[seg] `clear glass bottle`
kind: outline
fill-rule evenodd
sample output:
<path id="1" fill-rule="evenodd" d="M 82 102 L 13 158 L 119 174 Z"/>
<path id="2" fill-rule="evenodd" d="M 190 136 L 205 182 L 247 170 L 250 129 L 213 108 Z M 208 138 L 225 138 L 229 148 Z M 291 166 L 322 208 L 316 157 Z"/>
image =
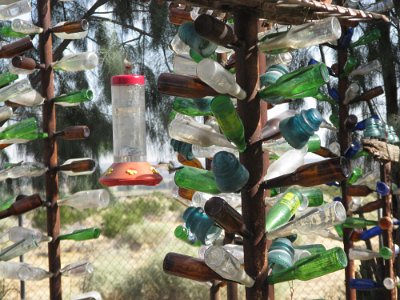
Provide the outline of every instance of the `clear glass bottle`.
<path id="1" fill-rule="evenodd" d="M 351 72 L 350 71 L 349 77 L 359 76 L 363 76 L 367 75 L 375 70 L 377 70 L 381 68 L 381 64 L 378 59 L 376 59 L 372 61 L 362 65 L 357 68 Z"/>
<path id="2" fill-rule="evenodd" d="M 98 64 L 99 60 L 97 54 L 94 52 L 88 51 L 90 52 L 86 52 L 74 54 L 70 54 L 65 56 L 60 60 L 52 64 L 53 68 L 56 70 L 71 72 L 90 70 L 95 68 Z"/>
<path id="3" fill-rule="evenodd" d="M 6 172 L 7 174 L 7 178 L 11 178 L 13 179 L 23 177 L 37 177 L 42 175 L 47 171 L 47 167 L 45 167 L 42 163 L 34 162 L 24 162 L 22 163 L 16 164 L 8 168 L 7 168 Z"/>
<path id="4" fill-rule="evenodd" d="M 53 276 L 53 274 L 43 269 L 30 265 L 26 263 L 6 262 L 2 261 L 0 264 L 0 278 L 14 279 L 22 281 L 39 281 Z"/>
<path id="5" fill-rule="evenodd" d="M 286 33 L 280 34 L 275 37 L 262 39 L 258 44 L 258 47 L 260 51 L 268 53 L 279 53 L 286 52 L 297 49 L 310 47 L 316 45 L 338 40 L 341 35 L 341 27 L 339 21 L 336 17 L 330 17 L 322 20 L 308 23 L 302 25 L 294 26 Z"/>
<path id="6" fill-rule="evenodd" d="M 102 300 L 101 294 L 99 292 L 95 291 L 91 291 L 86 293 L 85 293 L 74 296 L 72 296 L 71 300 Z M 62 1 L 67 1 L 65 0 L 59 0 Z"/>
<path id="7" fill-rule="evenodd" d="M 184 55 L 174 55 L 173 60 L 173 69 L 174 73 L 183 75 L 192 76 L 197 76 L 197 64 L 190 56 Z"/>
<path id="8" fill-rule="evenodd" d="M 214 156 L 217 152 L 224 151 L 229 152 L 235 154 L 237 157 L 240 153 L 235 149 L 225 147 L 217 146 L 202 147 L 197 145 L 193 145 L 192 150 L 194 156 L 200 158 L 210 158 Z"/>
<path id="9" fill-rule="evenodd" d="M 219 196 L 218 197 L 222 198 L 231 206 L 237 210 L 241 210 L 241 196 L 240 194 L 230 193 L 221 193 L 217 195 Z M 193 195 L 191 205 L 195 207 L 199 207 L 203 209 L 205 204 L 210 198 L 214 196 L 215 195 L 205 193 L 203 192 L 196 191 Z"/>
<path id="10" fill-rule="evenodd" d="M 8 120 L 13 114 L 13 109 L 10 107 L 6 106 L 2 106 L 1 108 L 0 106 L 0 122 Z"/>
<path id="11" fill-rule="evenodd" d="M 31 237 L 23 240 L 21 240 L 5 248 L 0 250 L 0 261 L 7 261 L 19 256 L 23 255 L 28 252 L 38 248 L 39 244 L 37 240 Z"/>
<path id="12" fill-rule="evenodd" d="M 283 138 L 279 138 L 281 139 L 273 140 L 269 140 L 263 143 L 262 146 L 263 151 L 266 152 L 272 153 L 276 155 L 281 156 L 286 152 L 290 150 L 294 150 L 294 148 Z M 320 149 L 321 143 L 320 139 L 318 135 L 314 134 L 315 135 L 311 136 L 307 143 L 307 152 L 314 152 Z"/>
<path id="13" fill-rule="evenodd" d="M 238 259 L 237 259 L 221 246 L 210 246 L 206 251 L 204 256 L 204 260 L 207 265 L 208 266 L 224 278 L 241 283 L 247 287 L 252 287 L 255 282 L 250 276 L 246 274 Z"/>
<path id="14" fill-rule="evenodd" d="M 197 75 L 202 81 L 206 83 L 219 93 L 222 94 L 228 94 L 240 100 L 246 99 L 247 94 L 236 82 L 235 76 L 227 70 L 223 68 L 220 64 L 210 59 L 203 59 L 198 63 L 197 68 Z"/>
<path id="15" fill-rule="evenodd" d="M 345 97 L 343 101 L 343 103 L 347 105 L 348 104 L 359 94 L 360 88 L 358 84 L 356 83 L 351 83 L 347 89 L 345 93 Z"/>
<path id="16" fill-rule="evenodd" d="M 27 106 L 30 107 L 42 105 L 44 103 L 45 99 L 42 95 L 37 92 L 36 90 L 32 89 L 32 90 L 26 93 L 20 94 L 16 96 L 9 99 L 10 102 L 18 104 L 23 106 Z"/>
<path id="17" fill-rule="evenodd" d="M 39 34 L 43 32 L 43 28 L 39 27 L 35 25 L 31 22 L 26 20 L 18 19 L 14 19 L 11 24 L 11 26 L 14 31 L 22 33 L 31 35 L 34 34 Z"/>
<path id="18" fill-rule="evenodd" d="M 85 261 L 80 261 L 82 262 L 78 262 L 70 264 L 69 264 L 61 269 L 60 272 L 62 276 L 71 277 L 83 277 L 93 273 L 94 269 L 93 265 L 89 262 Z"/>
<path id="19" fill-rule="evenodd" d="M 80 210 L 89 209 L 100 209 L 108 206 L 110 199 L 110 195 L 106 190 L 102 189 L 94 190 L 81 191 L 73 194 L 69 196 L 63 198 L 57 201 L 57 206 L 69 206 Z"/>
<path id="20" fill-rule="evenodd" d="M 48 242 L 52 240 L 52 238 L 43 234 L 43 233 L 37 230 L 16 226 L 10 228 L 4 233 L 0 236 L 0 240 L 1 242 L 5 242 L 10 241 L 15 243 L 25 239 L 35 239 L 38 243 L 43 242 Z"/>
<path id="21" fill-rule="evenodd" d="M 182 55 L 189 56 L 190 47 L 180 39 L 179 34 L 176 34 L 169 44 L 169 48 L 177 55 Z"/>
<path id="22" fill-rule="evenodd" d="M 31 11 L 31 7 L 29 1 L 25 0 L 20 0 L 22 1 L 15 2 L 11 4 L 5 6 L 0 9 L 0 20 L 9 20 L 17 17 L 24 14 L 32 12 Z"/>
<path id="23" fill-rule="evenodd" d="M 378 252 L 367 249 L 357 248 L 350 248 L 349 251 L 349 259 L 352 260 L 368 260 L 381 257 L 382 258 L 386 260 L 391 258 L 393 253 L 392 250 L 386 247 L 382 247 Z"/>
<path id="24" fill-rule="evenodd" d="M 21 80 L 4 87 L 0 89 L 0 102 L 3 102 L 17 96 L 28 92 L 32 90 L 32 88 L 29 79 L 26 78 Z"/>

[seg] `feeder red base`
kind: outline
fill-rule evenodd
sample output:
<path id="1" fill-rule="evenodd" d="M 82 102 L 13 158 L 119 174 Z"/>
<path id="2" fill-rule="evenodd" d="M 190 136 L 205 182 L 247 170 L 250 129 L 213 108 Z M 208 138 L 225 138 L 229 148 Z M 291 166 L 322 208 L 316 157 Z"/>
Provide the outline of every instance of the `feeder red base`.
<path id="1" fill-rule="evenodd" d="M 137 185 L 153 186 L 158 184 L 162 181 L 162 177 L 154 167 L 147 162 L 125 162 L 123 163 L 113 163 L 100 178 L 99 181 L 102 185 L 109 186 Z"/>

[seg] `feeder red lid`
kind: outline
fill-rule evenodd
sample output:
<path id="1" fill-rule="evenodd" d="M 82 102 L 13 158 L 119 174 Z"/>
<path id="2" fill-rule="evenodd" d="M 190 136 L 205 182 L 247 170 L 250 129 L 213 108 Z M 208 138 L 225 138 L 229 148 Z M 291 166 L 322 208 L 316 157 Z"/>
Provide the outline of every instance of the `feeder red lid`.
<path id="1" fill-rule="evenodd" d="M 127 74 L 125 75 L 120 75 L 112 76 L 111 81 L 112 85 L 144 85 L 145 83 L 145 77 L 142 75 Z"/>
<path id="2" fill-rule="evenodd" d="M 151 166 L 148 162 L 125 162 L 123 163 L 113 163 L 100 178 L 99 181 L 102 185 L 109 186 L 134 185 L 140 185 L 153 186 L 158 184 L 162 181 L 162 177 L 155 168 Z"/>

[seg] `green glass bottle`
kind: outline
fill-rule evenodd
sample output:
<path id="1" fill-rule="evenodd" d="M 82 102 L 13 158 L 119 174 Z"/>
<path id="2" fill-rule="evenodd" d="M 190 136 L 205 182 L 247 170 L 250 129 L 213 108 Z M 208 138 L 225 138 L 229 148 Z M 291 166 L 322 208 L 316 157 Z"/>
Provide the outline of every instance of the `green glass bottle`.
<path id="1" fill-rule="evenodd" d="M 87 89 L 82 89 L 84 90 L 74 92 L 72 93 L 61 95 L 57 97 L 53 98 L 53 102 L 58 105 L 65 106 L 75 106 L 86 101 L 89 101 L 93 99 L 93 93 L 91 90 Z"/>
<path id="2" fill-rule="evenodd" d="M 343 269 L 347 266 L 347 258 L 345 253 L 342 248 L 336 247 L 321 253 L 315 254 L 299 260 L 291 267 L 281 271 L 275 273 L 271 275 L 267 278 L 269 284 L 275 284 L 281 282 L 290 281 L 296 279 L 306 281 L 312 279 Z"/>
<path id="3" fill-rule="evenodd" d="M 217 121 L 223 133 L 227 139 L 235 144 L 240 152 L 244 152 L 246 148 L 246 143 L 244 135 L 244 127 L 242 121 L 239 116 L 229 96 L 223 95 L 219 95 L 214 98 L 211 102 L 211 110 Z"/>
<path id="4" fill-rule="evenodd" d="M 264 100 L 273 104 L 278 104 L 289 98 L 297 99 L 311 96 L 312 97 L 319 93 L 319 87 L 328 82 L 329 80 L 329 74 L 326 65 L 320 63 L 301 68 L 293 72 L 283 75 L 274 83 L 259 91 L 259 96 Z"/>
<path id="5" fill-rule="evenodd" d="M 325 246 L 321 244 L 307 244 L 305 245 L 293 245 L 294 249 L 305 250 L 309 252 L 313 255 L 313 254 L 317 254 L 323 252 L 327 251 L 326 250 Z"/>
<path id="6" fill-rule="evenodd" d="M 369 220 L 362 218 L 347 217 L 344 223 L 342 224 L 344 228 L 357 228 L 361 229 L 366 227 L 369 226 L 376 226 L 378 225 L 378 221 L 373 220 Z"/>
<path id="7" fill-rule="evenodd" d="M 190 232 L 188 229 L 181 225 L 180 225 L 175 228 L 174 233 L 175 237 L 183 241 L 188 244 L 197 247 L 199 247 L 203 244 L 198 240 L 197 240 L 195 236 L 192 234 L 190 234 Z"/>
<path id="8" fill-rule="evenodd" d="M 0 27 L 0 36 L 4 38 L 23 38 L 27 35 L 19 32 L 14 31 L 11 26 L 5 25 L 4 25 Z"/>
<path id="9" fill-rule="evenodd" d="M 8 209 L 13 203 L 15 199 L 13 198 L 15 197 L 13 197 L 3 200 L 0 201 L 0 211 L 2 211 Z"/>
<path id="10" fill-rule="evenodd" d="M 208 98 L 195 99 L 176 97 L 174 101 L 172 106 L 173 110 L 182 114 L 192 116 L 212 116 L 212 112 L 210 106 L 212 99 Z"/>
<path id="11" fill-rule="evenodd" d="M 34 118 L 29 118 L 22 121 L 9 126 L 3 130 L 0 134 L 0 140 L 16 140 L 14 139 L 23 140 L 30 140 L 47 137 L 47 134 L 39 132 L 39 128 L 37 123 Z"/>
<path id="12" fill-rule="evenodd" d="M 9 72 L 5 72 L 5 73 L 0 74 L 0 88 L 4 87 L 5 86 L 18 79 L 18 75 L 17 74 L 13 74 Z"/>
<path id="13" fill-rule="evenodd" d="M 320 188 L 302 188 L 300 191 L 303 197 L 306 197 L 308 200 L 308 207 L 316 207 L 321 206 L 324 202 L 324 197 L 323 193 Z"/>
<path id="14" fill-rule="evenodd" d="M 194 190 L 211 194 L 219 194 L 220 192 L 216 184 L 215 177 L 213 172 L 207 170 L 186 166 L 176 171 L 174 178 L 175 184 L 179 187 Z"/>
<path id="15" fill-rule="evenodd" d="M 353 184 L 357 182 L 357 180 L 363 176 L 363 172 L 361 168 L 357 167 L 353 169 L 347 181 L 348 184 Z"/>
<path id="16" fill-rule="evenodd" d="M 352 56 L 350 56 L 346 62 L 343 68 L 343 75 L 341 76 L 348 76 L 359 64 L 359 60 L 356 58 Z"/>
<path id="17" fill-rule="evenodd" d="M 349 47 L 352 49 L 359 46 L 368 44 L 372 42 L 380 39 L 381 35 L 381 33 L 379 29 L 373 29 L 373 30 L 367 33 L 362 36 L 356 41 L 352 43 L 351 43 Z"/>
<path id="18" fill-rule="evenodd" d="M 290 189 L 284 193 L 282 197 L 278 200 L 276 204 L 271 207 L 266 216 L 266 231 L 269 232 L 284 224 L 288 222 L 292 216 L 293 216 L 304 200 L 302 194 L 298 191 L 294 189 Z"/>
<path id="19" fill-rule="evenodd" d="M 337 103 L 334 99 L 327 95 L 323 93 L 319 92 L 317 94 L 313 96 L 316 100 L 323 102 L 327 102 L 332 105 L 337 105 Z"/>
<path id="20" fill-rule="evenodd" d="M 68 240 L 81 241 L 93 239 L 97 239 L 100 235 L 101 231 L 99 228 L 94 227 L 92 228 L 87 228 L 78 230 L 74 230 L 72 233 L 60 235 L 58 238 L 60 240 Z"/>

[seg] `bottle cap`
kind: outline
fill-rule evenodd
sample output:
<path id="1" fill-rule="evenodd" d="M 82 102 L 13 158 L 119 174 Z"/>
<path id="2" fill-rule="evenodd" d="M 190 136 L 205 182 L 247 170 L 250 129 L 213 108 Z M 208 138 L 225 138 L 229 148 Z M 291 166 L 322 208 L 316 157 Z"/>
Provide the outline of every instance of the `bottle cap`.
<path id="1" fill-rule="evenodd" d="M 321 142 L 320 137 L 316 134 L 315 134 L 311 136 L 307 144 L 308 148 L 308 152 L 313 152 L 318 151 L 321 147 Z"/>
<path id="2" fill-rule="evenodd" d="M 111 80 L 111 84 L 114 85 L 145 85 L 145 77 L 142 75 L 126 74 L 128 75 L 122 75 L 112 76 Z"/>
<path id="3" fill-rule="evenodd" d="M 383 196 L 387 196 L 390 192 L 390 187 L 383 182 L 379 181 L 376 184 L 376 191 L 379 195 Z"/>
<path id="4" fill-rule="evenodd" d="M 188 231 L 184 226 L 180 225 L 175 228 L 174 233 L 175 237 L 182 239 L 186 239 L 188 236 Z"/>
<path id="5" fill-rule="evenodd" d="M 395 286 L 395 282 L 392 278 L 388 277 L 384 279 L 383 284 L 384 285 L 386 289 L 390 290 L 394 289 L 396 285 Z"/>
<path id="6" fill-rule="evenodd" d="M 381 249 L 380 247 L 379 253 L 382 258 L 386 260 L 390 259 L 392 257 L 393 253 L 391 249 L 387 247 L 382 247 Z"/>

